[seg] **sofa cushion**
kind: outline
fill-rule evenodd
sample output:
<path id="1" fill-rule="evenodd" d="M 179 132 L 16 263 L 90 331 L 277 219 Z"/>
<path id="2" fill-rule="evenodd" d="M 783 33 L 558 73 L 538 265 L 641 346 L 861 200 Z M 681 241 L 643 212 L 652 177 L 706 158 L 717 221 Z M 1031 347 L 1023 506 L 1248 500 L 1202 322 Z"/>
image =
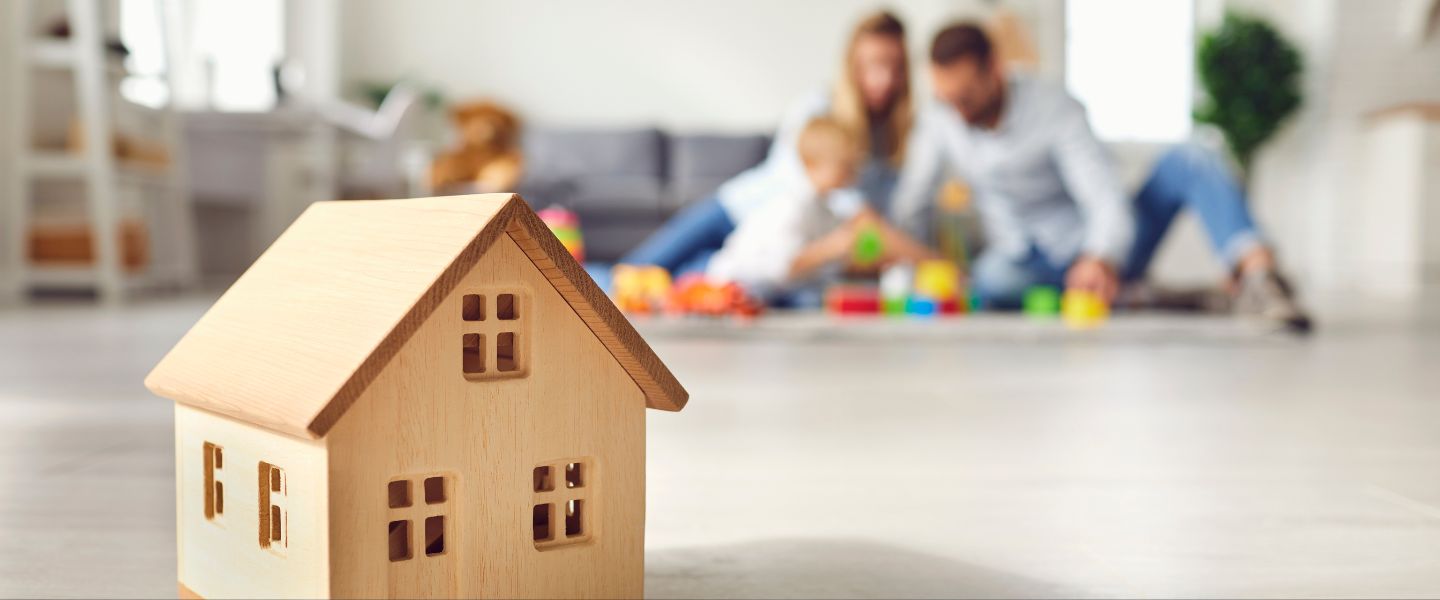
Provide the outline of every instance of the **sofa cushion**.
<path id="1" fill-rule="evenodd" d="M 672 136 L 668 145 L 671 188 L 667 208 L 673 210 L 710 196 L 720 184 L 762 161 L 768 150 L 770 138 L 764 135 L 683 134 Z"/>
<path id="2" fill-rule="evenodd" d="M 545 178 L 564 178 L 588 175 L 626 176 L 647 177 L 659 180 L 665 178 L 665 138 L 658 129 L 650 128 L 625 129 L 573 129 L 536 127 L 527 129 L 523 142 L 527 173 L 543 174 Z"/>

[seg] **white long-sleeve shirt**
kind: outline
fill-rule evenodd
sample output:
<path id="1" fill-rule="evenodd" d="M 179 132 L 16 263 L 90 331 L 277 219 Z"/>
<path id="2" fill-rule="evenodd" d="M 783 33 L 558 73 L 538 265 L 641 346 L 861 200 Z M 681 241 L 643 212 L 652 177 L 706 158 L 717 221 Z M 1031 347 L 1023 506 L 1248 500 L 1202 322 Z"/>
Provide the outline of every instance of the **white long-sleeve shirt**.
<path id="1" fill-rule="evenodd" d="M 805 247 L 855 216 L 865 204 L 861 193 L 853 188 L 836 191 L 820 199 L 808 182 L 766 202 L 725 240 L 722 248 L 713 255 L 707 267 L 706 276 L 717 281 L 739 283 L 753 293 L 762 297 L 792 286 L 788 276 L 792 264 Z"/>
<path id="2" fill-rule="evenodd" d="M 911 134 L 904 165 L 891 205 L 891 217 L 898 225 L 919 239 L 931 239 L 932 198 L 945 166 L 970 186 L 991 250 L 1018 259 L 1026 255 L 1033 244 L 1055 264 L 1065 263 L 1082 252 L 1121 265 L 1135 235 L 1131 199 L 1126 195 L 1109 154 L 1092 133 L 1083 106 L 1058 87 L 1022 76 L 1012 76 L 1008 83 L 1005 109 L 997 126 L 993 131 L 972 126 L 954 109 L 942 103 L 932 103 L 922 111 Z"/>
<path id="3" fill-rule="evenodd" d="M 716 197 L 733 223 L 738 226 L 754 215 L 772 199 L 808 184 L 801 159 L 798 154 L 797 141 L 800 133 L 810 120 L 830 113 L 831 97 L 827 88 L 819 88 L 803 96 L 789 106 L 775 132 L 771 146 L 764 161 L 723 183 L 716 191 Z M 856 186 L 871 203 L 882 208 L 888 205 L 896 174 L 887 157 L 877 156 L 872 154 L 862 168 Z"/>

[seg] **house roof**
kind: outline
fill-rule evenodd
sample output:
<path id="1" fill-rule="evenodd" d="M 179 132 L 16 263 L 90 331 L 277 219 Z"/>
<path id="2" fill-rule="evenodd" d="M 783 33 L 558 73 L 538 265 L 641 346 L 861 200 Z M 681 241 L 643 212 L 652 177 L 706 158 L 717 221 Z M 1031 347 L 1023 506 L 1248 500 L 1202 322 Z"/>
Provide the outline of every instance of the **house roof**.
<path id="1" fill-rule="evenodd" d="M 147 388 L 164 397 L 299 437 L 322 438 L 491 245 L 503 233 L 507 232 L 642 390 L 649 408 L 678 411 L 687 403 L 688 393 L 607 297 L 517 194 L 487 194 L 404 200 L 319 202 L 307 209 L 197 323 L 146 378 Z"/>

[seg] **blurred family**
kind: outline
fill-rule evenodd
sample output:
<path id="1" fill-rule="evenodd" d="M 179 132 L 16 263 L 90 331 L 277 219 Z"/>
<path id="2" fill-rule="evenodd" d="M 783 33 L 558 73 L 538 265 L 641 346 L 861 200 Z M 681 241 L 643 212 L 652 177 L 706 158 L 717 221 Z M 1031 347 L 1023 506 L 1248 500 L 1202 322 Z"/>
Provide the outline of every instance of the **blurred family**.
<path id="1" fill-rule="evenodd" d="M 959 177 L 971 188 L 986 244 L 971 267 L 970 284 L 987 307 L 1014 309 L 1030 286 L 1045 285 L 1089 291 L 1110 302 L 1134 303 L 1149 292 L 1143 278 L 1169 226 L 1183 208 L 1198 216 L 1218 256 L 1233 273 L 1230 289 L 1236 309 L 1261 316 L 1299 332 L 1311 327 L 1252 218 L 1245 195 L 1221 154 L 1189 144 L 1172 148 L 1162 156 L 1136 195 L 1125 192 L 1108 151 L 1094 136 L 1083 106 L 1057 86 L 1008 71 L 983 27 L 967 23 L 948 25 L 932 39 L 928 67 L 934 98 L 917 106 L 912 100 L 904 27 L 892 14 L 882 12 L 863 19 L 849 39 L 840 76 L 833 88 L 805 97 L 786 113 L 765 162 L 723 184 L 712 198 L 686 209 L 623 260 L 628 263 L 658 265 L 676 273 L 703 272 L 716 279 L 739 282 L 771 302 L 805 305 L 818 303 L 816 291 L 850 269 L 853 244 L 862 229 L 880 232 L 883 264 L 932 257 L 936 192 L 945 174 Z"/>

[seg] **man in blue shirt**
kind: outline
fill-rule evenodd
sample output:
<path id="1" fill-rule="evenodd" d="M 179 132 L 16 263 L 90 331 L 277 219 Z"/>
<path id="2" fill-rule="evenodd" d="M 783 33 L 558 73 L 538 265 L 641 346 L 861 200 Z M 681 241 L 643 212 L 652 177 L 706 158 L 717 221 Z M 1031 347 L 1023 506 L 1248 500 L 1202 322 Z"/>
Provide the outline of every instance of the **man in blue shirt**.
<path id="1" fill-rule="evenodd" d="M 983 29 L 970 23 L 948 26 L 937 35 L 931 49 L 931 76 L 937 101 L 920 112 L 891 205 L 894 221 L 918 236 L 928 233 L 935 185 L 946 166 L 970 185 L 987 238 L 987 247 L 976 260 L 971 279 L 981 297 L 995 306 L 1017 305 L 1026 288 L 1038 284 L 1090 291 L 1112 302 L 1125 284 L 1141 280 L 1172 220 L 1185 207 L 1199 216 L 1216 250 L 1236 276 L 1236 308 L 1268 318 L 1295 331 L 1308 331 L 1310 323 L 1279 273 L 1273 252 L 1255 227 L 1245 196 L 1222 157 L 1195 145 L 1182 145 L 1166 153 L 1134 199 L 1124 192 L 1109 155 L 1092 132 L 1083 106 L 1058 87 L 1003 70 Z"/>

